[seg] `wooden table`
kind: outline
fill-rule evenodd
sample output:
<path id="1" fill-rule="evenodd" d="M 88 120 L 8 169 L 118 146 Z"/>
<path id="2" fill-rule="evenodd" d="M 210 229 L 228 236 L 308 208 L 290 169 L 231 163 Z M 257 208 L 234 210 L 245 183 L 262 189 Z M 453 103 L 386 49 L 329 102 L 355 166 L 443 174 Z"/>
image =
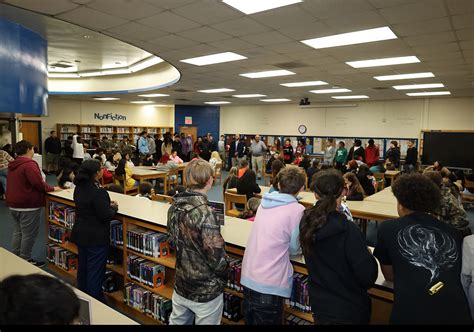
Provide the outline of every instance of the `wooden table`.
<path id="1" fill-rule="evenodd" d="M 185 162 L 181 164 L 178 164 L 178 174 L 181 174 L 181 184 L 184 186 L 186 183 L 184 176 L 184 171 L 185 167 L 189 164 L 189 162 Z"/>
<path id="2" fill-rule="evenodd" d="M 167 185 L 167 172 L 157 171 L 152 167 L 154 166 L 136 166 L 132 169 L 133 171 L 133 175 L 131 176 L 141 182 L 152 179 L 157 179 L 162 178 L 164 181 L 164 187 L 166 191 Z"/>
<path id="3" fill-rule="evenodd" d="M 401 172 L 402 171 L 392 170 L 387 170 L 385 173 L 385 178 L 391 179 L 390 180 L 390 184 L 391 184 L 400 176 Z"/>

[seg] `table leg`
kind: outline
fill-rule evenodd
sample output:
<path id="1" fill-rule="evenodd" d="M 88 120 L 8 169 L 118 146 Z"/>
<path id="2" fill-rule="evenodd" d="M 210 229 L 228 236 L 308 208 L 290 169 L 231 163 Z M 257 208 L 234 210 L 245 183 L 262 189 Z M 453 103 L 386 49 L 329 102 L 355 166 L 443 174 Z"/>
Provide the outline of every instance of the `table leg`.
<path id="1" fill-rule="evenodd" d="M 166 173 L 163 178 L 164 180 L 164 195 L 167 195 L 167 177 L 168 177 Z"/>

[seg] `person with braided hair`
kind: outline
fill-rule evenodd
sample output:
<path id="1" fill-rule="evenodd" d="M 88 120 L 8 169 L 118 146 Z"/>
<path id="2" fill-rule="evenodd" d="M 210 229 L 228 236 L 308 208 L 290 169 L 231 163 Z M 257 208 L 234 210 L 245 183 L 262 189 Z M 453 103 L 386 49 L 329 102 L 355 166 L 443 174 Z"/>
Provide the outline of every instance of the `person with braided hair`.
<path id="1" fill-rule="evenodd" d="M 364 236 L 358 227 L 352 222 L 348 221 L 344 213 L 339 212 L 344 188 L 344 180 L 339 171 L 330 169 L 316 173 L 313 177 L 310 187 L 314 194 L 317 201 L 314 206 L 304 211 L 299 228 L 299 238 L 309 275 L 309 291 L 311 307 L 316 324 L 369 324 L 371 312 L 371 301 L 367 293 L 367 289 L 371 288 L 375 282 L 378 274 L 377 262 L 368 249 Z"/>

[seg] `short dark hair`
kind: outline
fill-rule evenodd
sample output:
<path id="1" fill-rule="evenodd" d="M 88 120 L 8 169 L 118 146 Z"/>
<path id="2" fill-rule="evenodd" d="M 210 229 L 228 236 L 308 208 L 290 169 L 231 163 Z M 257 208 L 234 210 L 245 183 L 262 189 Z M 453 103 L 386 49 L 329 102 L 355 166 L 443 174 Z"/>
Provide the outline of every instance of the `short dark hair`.
<path id="1" fill-rule="evenodd" d="M 245 159 L 244 159 L 240 161 L 240 167 L 243 168 L 248 166 L 249 164 L 247 160 Z"/>
<path id="2" fill-rule="evenodd" d="M 356 146 L 361 146 L 362 144 L 361 140 L 359 139 L 355 139 L 354 144 Z"/>
<path id="3" fill-rule="evenodd" d="M 279 192 L 288 194 L 293 195 L 297 194 L 301 188 L 305 185 L 306 180 L 306 176 L 304 170 L 298 166 L 289 165 L 284 168 L 278 173 L 277 178 L 278 183 L 280 188 Z"/>
<path id="4" fill-rule="evenodd" d="M 124 192 L 123 188 L 121 186 L 117 184 L 112 183 L 104 186 L 104 188 L 108 191 L 123 194 Z"/>
<path id="5" fill-rule="evenodd" d="M 118 135 L 114 134 L 112 135 L 112 139 L 117 138 L 117 136 Z"/>
<path id="6" fill-rule="evenodd" d="M 71 324 L 79 315 L 80 302 L 77 296 L 71 288 L 56 278 L 41 274 L 31 274 L 29 275 L 14 275 L 7 278 L 0 282 L 0 325 L 26 324 L 41 325 L 64 325 Z"/>
<path id="7" fill-rule="evenodd" d="M 25 155 L 28 151 L 29 150 L 33 149 L 33 145 L 28 141 L 24 140 L 21 140 L 15 144 L 14 151 L 17 155 Z"/>
<path id="8" fill-rule="evenodd" d="M 57 131 L 53 130 L 51 132 L 50 130 L 50 135 L 51 135 Z"/>
<path id="9" fill-rule="evenodd" d="M 369 139 L 368 142 L 369 145 L 373 145 L 374 144 L 374 140 L 373 139 Z"/>
<path id="10" fill-rule="evenodd" d="M 101 168 L 101 164 L 99 160 L 93 159 L 88 159 L 84 161 L 83 162 L 79 168 L 77 176 L 74 179 L 74 184 L 77 186 L 84 184 L 88 182 L 93 182 L 97 173 Z"/>
<path id="11" fill-rule="evenodd" d="M 408 174 L 405 174 L 399 177 L 392 185 L 392 191 L 401 206 L 412 211 L 431 213 L 437 210 L 440 205 L 441 197 L 440 189 L 429 177 L 416 173 L 412 173 Z"/>
<path id="12" fill-rule="evenodd" d="M 413 143 L 414 144 L 415 144 L 415 140 L 413 139 L 409 139 L 409 142 Z"/>
<path id="13" fill-rule="evenodd" d="M 342 146 L 345 146 L 345 142 L 341 141 L 339 141 L 339 144 L 342 144 Z"/>
<path id="14" fill-rule="evenodd" d="M 144 181 L 139 184 L 139 193 L 143 196 L 150 194 L 153 187 L 151 183 L 146 181 Z"/>
<path id="15" fill-rule="evenodd" d="M 390 143 L 394 145 L 396 147 L 398 147 L 398 142 L 394 140 L 393 139 Z"/>

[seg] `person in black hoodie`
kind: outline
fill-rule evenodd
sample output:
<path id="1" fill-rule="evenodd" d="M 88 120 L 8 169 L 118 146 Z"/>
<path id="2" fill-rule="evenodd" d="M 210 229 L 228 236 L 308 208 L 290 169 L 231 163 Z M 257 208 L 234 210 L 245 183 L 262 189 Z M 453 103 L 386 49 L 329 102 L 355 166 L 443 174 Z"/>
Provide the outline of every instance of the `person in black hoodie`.
<path id="1" fill-rule="evenodd" d="M 390 144 L 390 146 L 386 153 L 386 159 L 390 160 L 391 164 L 396 168 L 398 169 L 400 166 L 400 149 L 398 146 L 398 142 L 396 141 L 391 141 Z"/>
<path id="2" fill-rule="evenodd" d="M 359 160 L 365 163 L 365 151 L 363 147 L 362 148 L 362 143 L 360 139 L 355 139 L 354 144 L 349 151 L 346 161 L 354 160 Z"/>
<path id="3" fill-rule="evenodd" d="M 74 180 L 76 187 L 74 193 L 74 201 L 76 209 L 76 220 L 73 227 L 71 235 L 71 241 L 78 245 L 78 262 L 77 285 L 79 289 L 90 295 L 100 301 L 106 302 L 102 291 L 102 285 L 105 278 L 106 266 L 110 240 L 110 222 L 118 210 L 118 206 L 116 202 L 110 200 L 108 192 L 99 186 L 99 181 L 102 175 L 101 166 L 99 160 L 91 159 L 83 162 L 80 167 L 77 175 Z"/>
<path id="4" fill-rule="evenodd" d="M 408 173 L 415 171 L 417 165 L 418 159 L 418 153 L 417 149 L 415 145 L 415 140 L 411 139 L 407 142 L 408 147 L 405 159 L 404 170 L 407 174 Z"/>
<path id="5" fill-rule="evenodd" d="M 371 312 L 371 300 L 366 291 L 372 287 L 378 277 L 378 269 L 376 260 L 368 250 L 365 237 L 357 226 L 353 223 L 348 221 L 343 213 L 338 212 L 338 207 L 341 203 L 344 185 L 344 181 L 340 173 L 336 170 L 327 170 L 316 173 L 310 186 L 315 195 L 317 202 L 314 206 L 304 212 L 299 228 L 300 232 L 299 237 L 309 276 L 309 291 L 311 307 L 316 324 L 369 324 Z"/>
<path id="6" fill-rule="evenodd" d="M 373 173 L 370 171 L 368 166 L 364 164 L 362 164 L 359 168 L 358 170 L 357 177 L 366 195 L 369 196 L 375 194 L 375 188 L 371 179 L 373 178 Z"/>
<path id="7" fill-rule="evenodd" d="M 261 189 L 256 181 L 256 175 L 254 171 L 248 168 L 248 161 L 242 159 L 241 164 L 241 169 L 245 169 L 243 174 L 237 181 L 237 186 L 236 186 L 238 194 L 242 194 L 247 196 L 247 200 L 254 196 L 255 193 L 260 193 Z"/>

